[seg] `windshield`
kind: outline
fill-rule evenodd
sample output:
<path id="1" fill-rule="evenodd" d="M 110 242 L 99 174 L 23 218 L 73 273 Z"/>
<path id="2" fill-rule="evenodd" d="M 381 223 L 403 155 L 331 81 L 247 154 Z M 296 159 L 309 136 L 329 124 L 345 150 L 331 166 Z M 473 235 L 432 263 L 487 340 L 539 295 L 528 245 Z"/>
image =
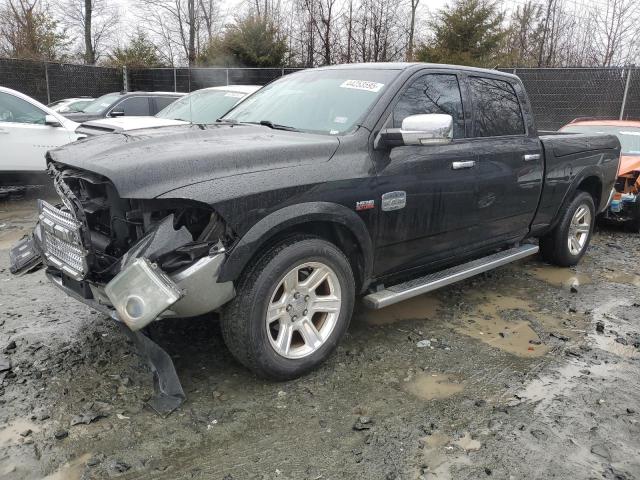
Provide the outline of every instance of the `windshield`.
<path id="1" fill-rule="evenodd" d="M 355 69 L 334 69 L 329 70 L 309 70 L 286 76 L 268 85 L 241 103 L 222 119 L 250 123 L 270 122 L 272 125 L 290 127 L 302 131 L 335 135 L 350 131 L 366 113 L 388 85 L 399 72 L 392 70 Z"/>
<path id="2" fill-rule="evenodd" d="M 89 113 L 94 113 L 98 114 L 101 113 L 114 103 L 118 99 L 122 96 L 118 93 L 111 93 L 102 96 L 91 102 L 90 104 L 83 108 L 82 112 Z"/>
<path id="3" fill-rule="evenodd" d="M 620 142 L 622 155 L 640 155 L 640 128 L 636 127 L 611 126 L 589 125 L 581 125 L 569 125 L 561 130 L 565 132 L 588 133 L 611 134 L 616 135 Z"/>
<path id="4" fill-rule="evenodd" d="M 233 107 L 237 102 L 243 98 L 246 94 L 238 92 L 219 90 L 200 90 L 185 96 L 174 102 L 156 114 L 156 117 L 160 118 L 186 121 L 201 124 L 208 124 L 213 123 Z"/>

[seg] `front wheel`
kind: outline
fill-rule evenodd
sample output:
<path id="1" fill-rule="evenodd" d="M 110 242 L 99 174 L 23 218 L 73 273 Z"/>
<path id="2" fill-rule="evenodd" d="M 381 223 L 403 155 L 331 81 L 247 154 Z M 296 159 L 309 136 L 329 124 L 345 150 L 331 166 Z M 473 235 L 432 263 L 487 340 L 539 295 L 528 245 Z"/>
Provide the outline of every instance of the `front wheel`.
<path id="1" fill-rule="evenodd" d="M 222 311 L 221 322 L 224 340 L 233 355 L 242 363 L 260 376 L 281 380 L 295 378 L 314 368 L 327 358 L 347 329 L 353 309 L 355 294 L 354 277 L 348 260 L 336 246 L 322 239 L 311 237 L 293 237 L 269 249 L 254 265 L 244 272 L 238 282 L 236 296 Z"/>
<path id="2" fill-rule="evenodd" d="M 543 258 L 551 263 L 564 267 L 573 266 L 577 264 L 585 253 L 590 242 L 595 222 L 595 208 L 593 198 L 587 192 L 578 192 L 572 201 L 568 205 L 559 222 L 551 232 L 540 239 L 540 247 Z"/>

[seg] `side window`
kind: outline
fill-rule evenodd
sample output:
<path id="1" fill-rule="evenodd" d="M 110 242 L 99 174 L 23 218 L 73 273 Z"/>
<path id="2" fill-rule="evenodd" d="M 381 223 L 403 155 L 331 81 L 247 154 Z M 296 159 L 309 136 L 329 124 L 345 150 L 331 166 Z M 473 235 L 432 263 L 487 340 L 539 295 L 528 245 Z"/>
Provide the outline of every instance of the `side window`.
<path id="1" fill-rule="evenodd" d="M 157 96 L 159 97 L 155 97 L 156 107 L 156 113 L 162 110 L 176 100 L 177 100 L 177 97 L 163 96 Z"/>
<path id="2" fill-rule="evenodd" d="M 125 116 L 146 116 L 150 115 L 149 101 L 149 97 L 131 97 L 124 100 L 113 109 L 116 111 L 124 111 Z"/>
<path id="3" fill-rule="evenodd" d="M 0 122 L 39 124 L 44 125 L 46 113 L 30 103 L 15 96 L 5 93 L 0 92 Z"/>
<path id="4" fill-rule="evenodd" d="M 469 77 L 472 98 L 474 108 L 473 127 L 475 137 L 484 137 L 525 134 L 525 126 L 519 102 L 513 86 L 505 81 L 480 77 Z"/>
<path id="5" fill-rule="evenodd" d="M 400 128 L 404 119 L 408 116 L 420 114 L 440 113 L 452 115 L 454 128 L 454 138 L 465 138 L 464 117 L 460 89 L 456 75 L 446 74 L 427 74 L 415 80 L 402 95 L 393 112 L 393 128 Z"/>

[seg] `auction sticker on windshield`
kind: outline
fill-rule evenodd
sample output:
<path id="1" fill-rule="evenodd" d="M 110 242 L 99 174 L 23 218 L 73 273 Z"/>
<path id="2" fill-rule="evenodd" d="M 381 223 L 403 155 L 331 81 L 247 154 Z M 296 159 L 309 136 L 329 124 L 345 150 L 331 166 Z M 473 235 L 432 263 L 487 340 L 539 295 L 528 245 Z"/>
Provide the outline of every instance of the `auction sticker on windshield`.
<path id="1" fill-rule="evenodd" d="M 370 81 L 360 80 L 346 80 L 339 86 L 342 88 L 346 88 L 362 90 L 374 92 L 379 92 L 384 86 L 384 84 Z"/>

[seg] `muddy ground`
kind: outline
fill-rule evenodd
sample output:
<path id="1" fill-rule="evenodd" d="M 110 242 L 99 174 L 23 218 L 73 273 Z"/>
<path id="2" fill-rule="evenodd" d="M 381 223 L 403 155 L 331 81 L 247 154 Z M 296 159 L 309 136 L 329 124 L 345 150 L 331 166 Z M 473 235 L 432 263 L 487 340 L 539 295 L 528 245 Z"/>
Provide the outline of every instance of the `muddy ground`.
<path id="1" fill-rule="evenodd" d="M 143 406 L 152 393 L 152 381 L 147 367 L 115 322 L 64 296 L 46 282 L 42 272 L 13 278 L 8 271 L 8 249 L 34 222 L 34 192 L 0 199 L 0 479 L 293 479 L 640 479 L 640 359 L 639 236 L 611 228 L 600 228 L 584 261 L 575 269 L 555 269 L 535 257 L 375 313 L 359 307 L 346 338 L 331 359 L 318 370 L 296 381 L 274 384 L 257 379 L 234 361 L 222 342 L 216 318 L 160 322 L 154 332 L 157 340 L 173 357 L 189 399 L 180 409 L 164 420 Z"/>

